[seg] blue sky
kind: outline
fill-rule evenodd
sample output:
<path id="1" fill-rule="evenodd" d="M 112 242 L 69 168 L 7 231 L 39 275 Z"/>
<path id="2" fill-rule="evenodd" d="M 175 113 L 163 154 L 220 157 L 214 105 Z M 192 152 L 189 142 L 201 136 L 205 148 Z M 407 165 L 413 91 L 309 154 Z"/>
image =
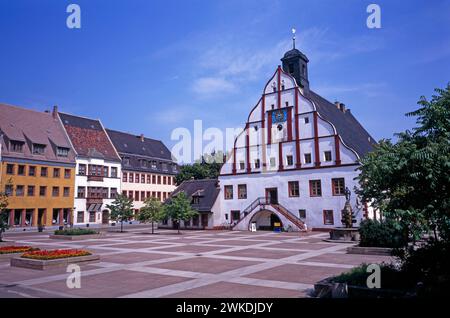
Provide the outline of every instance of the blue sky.
<path id="1" fill-rule="evenodd" d="M 291 46 L 290 31 L 293 26 L 297 29 L 297 46 L 309 57 L 309 77 L 311 88 L 331 101 L 338 100 L 345 103 L 357 118 L 376 139 L 391 137 L 393 133 L 413 126 L 413 120 L 404 118 L 404 113 L 413 110 L 420 95 L 431 96 L 435 87 L 444 87 L 450 79 L 450 1 L 377 1 L 349 0 L 345 1 L 217 0 L 162 1 L 50 0 L 31 1 L 17 0 L 0 0 L 0 102 L 41 110 L 48 109 L 56 103 L 62 111 L 100 119 L 108 127 L 163 140 L 169 146 L 173 145 L 170 136 L 172 129 L 179 127 L 193 128 L 193 119 L 203 119 L 203 127 L 238 127 L 243 125 L 249 112 L 259 98 L 264 85 L 280 62 L 280 58 Z M 74 30 L 66 28 L 66 6 L 71 3 L 79 4 L 82 11 L 82 29 Z M 367 29 L 366 24 L 366 6 L 374 2 L 381 6 L 382 29 Z"/>

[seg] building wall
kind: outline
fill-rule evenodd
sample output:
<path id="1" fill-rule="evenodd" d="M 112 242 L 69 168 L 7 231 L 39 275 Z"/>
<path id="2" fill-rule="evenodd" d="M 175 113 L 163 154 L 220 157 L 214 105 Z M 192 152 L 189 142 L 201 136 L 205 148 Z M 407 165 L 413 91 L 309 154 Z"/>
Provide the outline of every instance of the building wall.
<path id="1" fill-rule="evenodd" d="M 332 191 L 332 178 L 344 178 L 346 187 L 353 189 L 357 184 L 354 179 L 358 174 L 355 170 L 356 166 L 345 166 L 337 168 L 325 168 L 309 170 L 301 170 L 269 174 L 255 174 L 232 176 L 224 176 L 220 177 L 220 183 L 221 191 L 218 200 L 220 200 L 221 212 L 215 215 L 214 223 L 217 227 L 225 222 L 231 223 L 231 211 L 235 210 L 244 211 L 257 197 L 265 197 L 265 188 L 278 188 L 278 201 L 283 206 L 298 217 L 300 208 L 306 210 L 306 218 L 303 219 L 309 229 L 314 228 L 323 228 L 341 226 L 341 212 L 345 203 L 345 196 L 341 195 L 335 196 Z M 309 180 L 321 180 L 322 195 L 318 197 L 311 197 Z M 299 181 L 299 197 L 289 197 L 288 181 Z M 334 225 L 324 225 L 323 210 L 333 210 Z M 247 199 L 238 199 L 238 184 L 247 184 Z M 229 200 L 225 198 L 224 187 L 228 185 L 233 186 L 233 199 Z M 357 216 L 358 221 L 362 218 L 364 213 L 361 206 Z M 352 194 L 351 201 L 352 207 L 356 207 L 356 197 Z"/>
<path id="2" fill-rule="evenodd" d="M 115 197 L 111 197 L 111 188 L 116 188 L 119 195 L 122 191 L 121 184 L 121 162 L 110 162 L 102 159 L 90 158 L 77 158 L 76 163 L 76 168 L 77 174 L 75 178 L 75 212 L 73 216 L 73 220 L 74 224 L 101 224 L 103 221 L 102 214 L 104 210 L 109 210 L 105 207 L 114 201 Z M 108 197 L 101 199 L 102 205 L 101 210 L 95 213 L 95 222 L 89 219 L 90 214 L 87 209 L 88 197 L 88 187 L 101 187 L 108 188 Z M 108 166 L 109 176 L 111 175 L 111 167 L 117 168 L 117 177 L 103 177 L 103 181 L 88 181 L 88 165 Z M 85 198 L 79 198 L 77 194 L 79 187 L 85 187 Z M 84 165 L 86 165 L 86 175 L 80 175 L 79 173 L 80 165 Z M 83 222 L 78 222 L 78 212 L 83 212 L 84 215 Z"/>
<path id="3" fill-rule="evenodd" d="M 122 172 L 122 189 L 121 193 L 126 194 L 134 199 L 134 208 L 139 209 L 143 207 L 143 202 L 148 195 L 159 198 L 163 203 L 176 188 L 174 176 L 170 175 L 151 173 L 142 173 L 134 171 L 124 170 Z M 133 175 L 133 182 L 130 182 L 130 176 Z M 137 175 L 139 178 L 139 182 L 135 182 Z M 142 183 L 142 175 L 144 175 L 144 183 Z M 163 183 L 165 177 L 166 181 L 166 184 Z M 142 196 L 142 192 L 144 192 L 144 199 Z M 125 180 L 124 174 L 126 174 L 126 178 Z M 147 180 L 149 176 L 151 180 Z M 138 192 L 138 196 L 136 196 L 136 192 Z"/>
<path id="4" fill-rule="evenodd" d="M 59 163 L 40 162 L 30 161 L 19 159 L 16 160 L 3 157 L 1 164 L 1 176 L 0 187 L 2 191 L 5 191 L 5 187 L 10 179 L 14 188 L 14 193 L 8 199 L 8 209 L 27 210 L 31 210 L 33 216 L 32 223 L 26 226 L 37 226 L 38 209 L 45 209 L 46 213 L 42 217 L 43 226 L 59 225 L 52 223 L 53 213 L 53 209 L 67 209 L 71 211 L 74 206 L 74 196 L 75 170 L 73 165 L 63 165 Z M 16 196 L 17 185 L 24 185 L 24 192 L 23 196 Z M 7 174 L 7 164 L 14 164 L 14 175 Z M 17 174 L 19 165 L 25 166 L 25 175 L 22 176 Z M 29 166 L 36 167 L 35 176 L 29 176 Z M 60 169 L 60 175 L 57 179 L 53 177 L 53 169 Z M 28 186 L 34 186 L 34 196 L 28 196 Z M 52 191 L 53 187 L 59 187 L 59 195 L 54 197 Z M 46 189 L 45 197 L 40 195 L 40 187 L 45 185 Z M 41 177 L 41 168 L 47 168 L 47 177 Z M 69 195 L 64 197 L 64 187 L 69 188 Z M 67 168 L 70 172 L 70 176 L 66 179 L 64 173 Z"/>

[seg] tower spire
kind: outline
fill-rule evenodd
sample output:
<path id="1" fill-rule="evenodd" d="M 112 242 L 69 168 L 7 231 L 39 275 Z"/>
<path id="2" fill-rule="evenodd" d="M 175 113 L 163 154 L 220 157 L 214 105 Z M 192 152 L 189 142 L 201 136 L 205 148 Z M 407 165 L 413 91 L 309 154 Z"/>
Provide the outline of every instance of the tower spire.
<path id="1" fill-rule="evenodd" d="M 293 28 L 292 29 L 293 38 L 292 36 L 293 44 L 293 49 L 295 49 L 296 34 L 296 30 L 297 29 Z"/>

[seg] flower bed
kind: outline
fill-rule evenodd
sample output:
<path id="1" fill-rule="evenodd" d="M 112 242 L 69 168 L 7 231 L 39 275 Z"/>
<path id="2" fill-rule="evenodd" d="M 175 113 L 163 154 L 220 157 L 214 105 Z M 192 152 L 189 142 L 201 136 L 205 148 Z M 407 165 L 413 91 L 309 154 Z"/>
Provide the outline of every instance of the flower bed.
<path id="1" fill-rule="evenodd" d="M 84 250 L 70 249 L 66 249 L 68 250 L 54 250 L 32 251 L 24 253 L 21 257 L 22 258 L 34 259 L 39 260 L 50 260 L 68 258 L 93 255 L 89 252 Z"/>
<path id="2" fill-rule="evenodd" d="M 34 248 L 30 246 L 2 246 L 4 247 L 0 247 L 0 255 L 5 254 L 23 253 L 28 252 L 36 251 L 40 250 L 38 248 Z"/>

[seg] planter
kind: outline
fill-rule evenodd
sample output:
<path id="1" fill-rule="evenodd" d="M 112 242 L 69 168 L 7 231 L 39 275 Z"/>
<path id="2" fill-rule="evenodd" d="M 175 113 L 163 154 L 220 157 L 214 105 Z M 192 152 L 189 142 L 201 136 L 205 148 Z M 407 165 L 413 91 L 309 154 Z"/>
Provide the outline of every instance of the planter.
<path id="1" fill-rule="evenodd" d="M 413 295 L 413 293 L 407 293 L 409 292 L 404 290 L 382 289 L 384 288 L 377 289 L 375 288 L 371 289 L 366 287 L 358 286 L 347 285 L 344 283 L 335 283 L 331 282 L 331 278 L 327 278 L 314 284 L 314 292 L 316 297 L 321 298 L 401 298 L 410 297 L 407 295 Z"/>
<path id="2" fill-rule="evenodd" d="M 82 256 L 65 258 L 48 260 L 41 260 L 25 258 L 17 257 L 11 258 L 10 263 L 11 266 L 38 270 L 44 270 L 49 268 L 62 267 L 68 266 L 70 264 L 84 264 L 88 263 L 97 262 L 100 260 L 100 256 L 96 255 L 89 255 L 85 256 Z"/>
<path id="3" fill-rule="evenodd" d="M 53 234 L 49 235 L 50 240 L 51 239 L 55 239 L 66 240 L 75 241 L 91 239 L 96 239 L 101 237 L 104 236 L 104 233 L 99 233 L 97 234 L 77 235 L 57 235 Z"/>
<path id="4" fill-rule="evenodd" d="M 360 240 L 359 229 L 357 228 L 332 228 L 330 231 L 330 240 L 335 241 L 351 242 L 355 242 Z"/>
<path id="5" fill-rule="evenodd" d="M 365 247 L 353 246 L 347 248 L 347 253 L 352 254 L 376 255 L 391 256 L 392 254 L 393 249 L 392 248 L 378 247 Z"/>

